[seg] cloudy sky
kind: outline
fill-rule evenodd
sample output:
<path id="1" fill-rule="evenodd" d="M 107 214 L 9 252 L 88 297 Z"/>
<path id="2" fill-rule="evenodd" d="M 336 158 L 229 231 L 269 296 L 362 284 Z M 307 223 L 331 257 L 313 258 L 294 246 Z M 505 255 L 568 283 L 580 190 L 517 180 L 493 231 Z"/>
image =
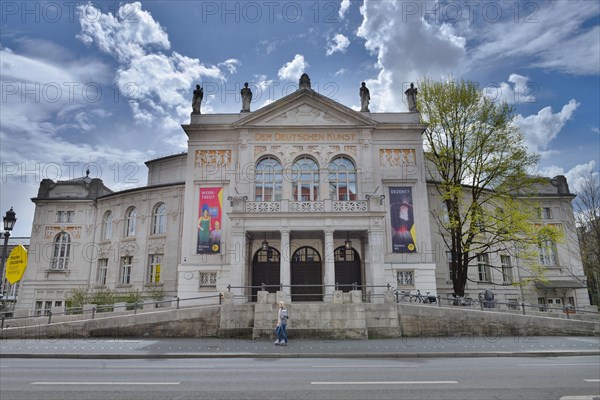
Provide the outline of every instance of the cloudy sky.
<path id="1" fill-rule="evenodd" d="M 281 2 L 211 1 L 86 2 L 6 1 L 1 2 L 0 67 L 2 90 L 0 133 L 2 173 L 0 207 L 2 214 L 12 206 L 19 217 L 13 236 L 30 236 L 34 208 L 31 202 L 42 178 L 66 180 L 84 175 L 87 168 L 114 190 L 143 185 L 146 181 L 145 160 L 186 151 L 186 136 L 179 125 L 189 122 L 193 86 L 200 82 L 205 90 L 202 113 L 237 113 L 241 107 L 240 90 L 247 81 L 254 94 L 253 111 L 296 90 L 300 73 L 308 72 L 315 90 L 357 110 L 360 81 L 366 81 L 371 93 L 371 112 L 406 112 L 403 92 L 409 84 L 425 77 L 440 79 L 450 76 L 476 81 L 487 95 L 516 105 L 515 123 L 524 131 L 530 150 L 541 154 L 540 173 L 548 175 L 566 174 L 575 190 L 578 173 L 598 170 L 600 162 L 599 80 L 600 62 L 600 3 L 594 0 L 574 1 L 356 1 L 340 0 Z"/>

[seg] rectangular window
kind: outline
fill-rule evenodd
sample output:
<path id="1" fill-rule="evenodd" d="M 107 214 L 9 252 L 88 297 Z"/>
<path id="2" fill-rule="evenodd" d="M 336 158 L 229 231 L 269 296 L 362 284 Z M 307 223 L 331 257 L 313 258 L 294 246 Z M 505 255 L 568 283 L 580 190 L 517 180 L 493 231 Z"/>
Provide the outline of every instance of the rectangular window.
<path id="1" fill-rule="evenodd" d="M 448 279 L 451 280 L 452 280 L 452 252 L 450 251 L 446 251 L 446 257 L 448 268 Z"/>
<path id="2" fill-rule="evenodd" d="M 551 240 L 546 240 L 540 244 L 539 249 L 539 256 L 540 264 L 546 266 L 557 266 L 557 255 L 556 244 Z"/>
<path id="3" fill-rule="evenodd" d="M 126 256 L 121 258 L 121 263 L 119 281 L 120 284 L 131 284 L 132 264 L 132 256 Z"/>
<path id="4" fill-rule="evenodd" d="M 57 211 L 57 222 L 62 223 L 70 223 L 74 222 L 75 212 L 73 211 Z"/>
<path id="5" fill-rule="evenodd" d="M 163 255 L 161 254 L 155 254 L 149 255 L 148 272 L 148 283 L 160 283 L 161 269 L 162 265 Z"/>
<path id="6" fill-rule="evenodd" d="M 508 298 L 507 301 L 509 310 L 516 310 L 519 308 L 518 301 L 517 299 L 512 298 Z"/>
<path id="7" fill-rule="evenodd" d="M 97 278 L 96 282 L 98 285 L 105 286 L 106 284 L 107 279 L 108 263 L 108 259 L 98 259 L 97 270 Z"/>
<path id="8" fill-rule="evenodd" d="M 503 278 L 503 283 L 508 284 L 512 284 L 513 282 L 513 274 L 511 261 L 511 257 L 507 255 L 502 255 L 500 256 L 501 262 L 501 266 Z"/>
<path id="9" fill-rule="evenodd" d="M 34 312 L 36 316 L 45 315 L 49 315 L 53 304 L 53 301 L 36 301 L 35 305 L 35 309 Z"/>
<path id="10" fill-rule="evenodd" d="M 549 207 L 545 207 L 543 208 L 542 209 L 542 218 L 545 219 L 552 219 L 552 209 Z"/>
<path id="11" fill-rule="evenodd" d="M 414 287 L 414 271 L 408 271 L 405 270 L 401 271 L 397 271 L 397 282 L 398 286 L 407 286 Z"/>
<path id="12" fill-rule="evenodd" d="M 491 278 L 489 260 L 489 254 L 477 254 L 478 277 L 479 282 L 490 282 Z"/>
<path id="13" fill-rule="evenodd" d="M 199 274 L 200 279 L 199 286 L 202 287 L 216 287 L 217 279 L 217 272 L 202 272 Z"/>

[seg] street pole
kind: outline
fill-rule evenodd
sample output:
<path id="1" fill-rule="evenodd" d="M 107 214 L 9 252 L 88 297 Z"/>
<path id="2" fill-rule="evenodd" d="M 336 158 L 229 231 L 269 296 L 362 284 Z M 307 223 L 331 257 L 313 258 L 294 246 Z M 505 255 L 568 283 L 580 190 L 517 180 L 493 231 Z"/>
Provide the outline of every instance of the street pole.
<path id="1" fill-rule="evenodd" d="M 12 230 L 16 221 L 16 214 L 11 206 L 11 209 L 5 213 L 7 214 L 3 217 L 4 227 L 4 241 L 1 260 L 0 267 L 0 299 L 4 299 L 5 281 L 5 263 L 7 259 L 8 241 Z"/>

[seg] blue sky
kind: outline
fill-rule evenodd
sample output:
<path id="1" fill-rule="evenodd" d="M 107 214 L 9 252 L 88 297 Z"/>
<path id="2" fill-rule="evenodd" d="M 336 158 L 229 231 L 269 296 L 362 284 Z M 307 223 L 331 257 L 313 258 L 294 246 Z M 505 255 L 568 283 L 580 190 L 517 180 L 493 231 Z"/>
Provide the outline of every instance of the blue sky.
<path id="1" fill-rule="evenodd" d="M 2 214 L 13 205 L 19 218 L 13 236 L 30 236 L 34 207 L 29 199 L 35 196 L 41 178 L 65 180 L 84 175 L 86 168 L 115 190 L 146 184 L 145 160 L 186 151 L 186 136 L 179 125 L 189 122 L 193 86 L 200 82 L 205 89 L 202 113 L 237 113 L 241 107 L 239 91 L 246 81 L 254 92 L 252 111 L 295 91 L 300 73 L 308 72 L 315 90 L 355 109 L 359 109 L 358 89 L 364 80 L 371 91 L 371 112 L 406 112 L 404 89 L 425 76 L 439 80 L 449 76 L 476 81 L 489 96 L 507 101 L 516 107 L 515 123 L 523 130 L 530 150 L 541 154 L 540 173 L 551 176 L 566 174 L 574 191 L 581 172 L 598 172 L 600 161 L 600 16 L 600 3 L 596 1 L 357 1 L 337 0 L 284 2 L 152 1 L 138 3 L 57 1 L 5 1 L 1 2 L 0 67 L 2 89 L 0 132 L 2 175 L 0 207 Z"/>

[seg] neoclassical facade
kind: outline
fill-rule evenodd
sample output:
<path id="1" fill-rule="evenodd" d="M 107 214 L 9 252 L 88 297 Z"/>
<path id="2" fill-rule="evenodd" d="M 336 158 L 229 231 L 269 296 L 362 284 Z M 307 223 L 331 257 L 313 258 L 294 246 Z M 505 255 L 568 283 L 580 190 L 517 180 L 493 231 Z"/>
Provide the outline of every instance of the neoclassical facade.
<path id="1" fill-rule="evenodd" d="M 367 301 L 379 302 L 388 287 L 446 296 L 451 292 L 446 254 L 431 212 L 440 202 L 426 178 L 422 136 L 424 129 L 417 112 L 399 113 L 357 112 L 312 90 L 307 75 L 297 91 L 257 110 L 230 114 L 192 114 L 190 124 L 182 126 L 188 137 L 188 152 L 148 161 L 148 186 L 114 193 L 97 179 L 86 177 L 70 181 L 43 181 L 38 192 L 30 249 L 38 248 L 41 256 L 29 263 L 16 307 L 39 315 L 49 307 L 61 306 L 73 288 L 154 291 L 161 291 L 165 298 L 176 297 L 203 302 L 202 297 L 227 291 L 232 293 L 236 302 L 256 301 L 257 292 L 262 285 L 271 293 L 282 289 L 290 301 L 332 301 L 334 290 L 360 289 Z M 510 285 L 527 277 L 516 259 L 481 260 L 484 265 L 499 264 L 488 271 L 475 265 L 468 290 L 473 296 L 484 289 L 493 288 L 501 300 L 531 303 L 589 305 L 585 289 L 577 282 L 583 275 L 575 232 L 539 259 L 549 267 L 549 283 L 524 287 Z M 540 187 L 539 205 L 548 213 L 547 223 L 562 224 L 568 234 L 572 228 L 572 196 L 562 176 Z"/>

